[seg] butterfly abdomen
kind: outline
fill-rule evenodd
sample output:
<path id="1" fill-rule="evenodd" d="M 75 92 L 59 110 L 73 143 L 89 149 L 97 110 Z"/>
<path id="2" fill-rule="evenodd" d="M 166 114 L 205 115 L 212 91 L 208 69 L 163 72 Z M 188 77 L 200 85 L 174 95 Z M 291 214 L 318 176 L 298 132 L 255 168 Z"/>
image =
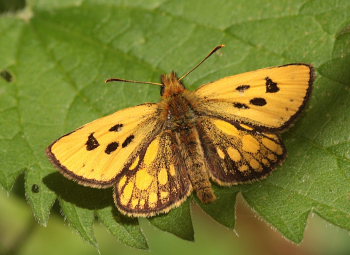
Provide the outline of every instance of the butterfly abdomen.
<path id="1" fill-rule="evenodd" d="M 198 197 L 203 203 L 208 203 L 214 201 L 216 198 L 212 188 L 208 172 L 208 167 L 206 163 L 203 149 L 200 141 L 198 132 L 196 128 L 195 123 L 197 117 L 193 111 L 189 102 L 182 93 L 177 95 L 173 95 L 166 103 L 168 124 L 168 129 L 176 138 L 180 153 L 187 170 L 187 173 L 193 188 L 195 190 Z M 187 91 L 184 93 L 192 93 Z"/>
<path id="2" fill-rule="evenodd" d="M 194 190 L 195 190 L 198 197 L 203 203 L 208 203 L 214 201 L 216 197 L 212 189 L 211 183 L 209 177 L 207 167 L 208 167 L 205 161 L 204 153 L 200 142 L 197 130 L 192 125 L 188 125 L 187 128 L 182 128 L 176 135 L 178 143 L 181 146 L 180 151 L 188 172 L 188 175 Z"/>

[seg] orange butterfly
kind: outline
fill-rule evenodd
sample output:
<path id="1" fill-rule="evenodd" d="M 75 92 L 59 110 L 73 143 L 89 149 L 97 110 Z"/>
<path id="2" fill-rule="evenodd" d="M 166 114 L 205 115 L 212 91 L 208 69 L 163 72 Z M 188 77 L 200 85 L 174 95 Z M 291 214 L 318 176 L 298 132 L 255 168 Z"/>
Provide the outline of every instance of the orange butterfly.
<path id="1" fill-rule="evenodd" d="M 110 79 L 105 82 L 116 81 L 133 82 L 160 85 L 162 101 L 158 103 L 148 103 L 125 109 L 87 124 L 60 138 L 48 147 L 47 152 L 51 160 L 65 176 L 83 185 L 98 188 L 114 187 L 114 201 L 119 210 L 126 215 L 147 217 L 166 212 L 182 204 L 194 190 L 203 203 L 213 202 L 216 198 L 212 188 L 211 180 L 220 185 L 232 185 L 263 179 L 285 159 L 286 150 L 278 133 L 287 128 L 303 109 L 310 95 L 314 78 L 314 70 L 311 65 L 299 63 L 267 68 L 223 78 L 219 80 L 202 86 L 195 91 L 188 91 L 180 81 L 224 45 L 220 45 L 189 72 L 178 78 L 174 72 L 162 75 L 162 83 L 142 82 L 120 79 Z"/>

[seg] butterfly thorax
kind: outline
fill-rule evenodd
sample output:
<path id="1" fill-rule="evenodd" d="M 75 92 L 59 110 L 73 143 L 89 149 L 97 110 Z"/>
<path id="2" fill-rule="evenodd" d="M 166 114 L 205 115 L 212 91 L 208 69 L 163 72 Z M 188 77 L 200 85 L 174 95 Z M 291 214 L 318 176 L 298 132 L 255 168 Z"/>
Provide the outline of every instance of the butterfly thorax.
<path id="1" fill-rule="evenodd" d="M 160 103 L 160 107 L 162 110 L 162 118 L 166 123 L 166 128 L 168 129 L 175 130 L 183 128 L 189 128 L 185 126 L 191 125 L 195 117 L 193 112 L 191 108 L 190 102 L 187 98 L 187 94 L 193 94 L 193 92 L 187 90 L 184 86 L 178 79 L 178 78 L 174 72 L 162 75 L 162 80 L 163 84 L 161 92 L 162 98 L 162 102 Z"/>

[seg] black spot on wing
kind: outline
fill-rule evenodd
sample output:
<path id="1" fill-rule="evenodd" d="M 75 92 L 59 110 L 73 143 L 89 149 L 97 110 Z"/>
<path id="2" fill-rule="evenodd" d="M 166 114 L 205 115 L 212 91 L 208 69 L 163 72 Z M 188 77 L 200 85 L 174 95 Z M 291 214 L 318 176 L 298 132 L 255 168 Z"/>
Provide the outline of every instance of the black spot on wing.
<path id="1" fill-rule="evenodd" d="M 119 145 L 118 142 L 113 142 L 109 144 L 108 145 L 105 150 L 106 155 L 107 154 L 110 154 L 111 153 L 117 149 Z"/>
<path id="2" fill-rule="evenodd" d="M 274 82 L 268 77 L 265 78 L 266 82 L 266 93 L 275 93 L 279 91 L 281 89 L 277 86 L 278 84 Z"/>
<path id="3" fill-rule="evenodd" d="M 87 142 L 86 143 L 86 149 L 89 151 L 93 150 L 99 146 L 99 144 L 97 140 L 94 136 L 93 134 L 95 133 L 91 133 L 88 138 Z"/>
<path id="4" fill-rule="evenodd" d="M 263 98 L 254 98 L 250 100 L 250 104 L 252 104 L 258 106 L 263 106 L 267 104 L 266 100 Z"/>
<path id="5" fill-rule="evenodd" d="M 246 90 L 250 88 L 250 85 L 241 85 L 237 87 L 236 86 L 236 90 L 240 92 L 244 92 Z"/>
<path id="6" fill-rule="evenodd" d="M 115 132 L 119 132 L 123 126 L 123 124 L 117 124 L 115 125 L 108 130 L 112 132 L 114 131 Z"/>
<path id="7" fill-rule="evenodd" d="M 134 135 L 130 135 L 130 136 L 126 138 L 124 142 L 123 141 L 122 146 L 123 148 L 127 146 L 133 141 L 134 137 Z"/>
<path id="8" fill-rule="evenodd" d="M 248 107 L 247 105 L 243 103 L 238 103 L 237 102 L 233 103 L 233 104 L 235 108 L 244 109 L 249 109 L 249 105 Z"/>

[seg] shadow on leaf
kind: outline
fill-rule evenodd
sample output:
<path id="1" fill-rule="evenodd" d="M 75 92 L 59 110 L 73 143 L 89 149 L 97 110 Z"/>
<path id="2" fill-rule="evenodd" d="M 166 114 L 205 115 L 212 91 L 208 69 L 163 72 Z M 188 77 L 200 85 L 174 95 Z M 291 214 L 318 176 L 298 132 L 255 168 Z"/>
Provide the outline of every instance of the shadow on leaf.
<path id="1" fill-rule="evenodd" d="M 113 218 L 117 223 L 127 225 L 134 226 L 138 226 L 139 224 L 138 219 L 133 217 L 129 217 L 124 215 L 120 213 L 114 205 L 113 206 L 111 209 L 113 217 Z"/>
<path id="2" fill-rule="evenodd" d="M 114 204 L 112 197 L 112 191 L 110 188 L 106 189 L 98 189 L 81 186 L 73 181 L 67 179 L 58 173 L 52 173 L 45 177 L 43 180 L 47 187 L 53 191 L 61 198 L 66 201 L 74 204 L 82 208 L 93 209 L 101 209 Z"/>
<path id="3" fill-rule="evenodd" d="M 26 5 L 26 1 L 24 0 L 12 0 L 10 1 L 0 1 L 0 14 L 10 12 L 15 12 L 24 9 Z"/>

